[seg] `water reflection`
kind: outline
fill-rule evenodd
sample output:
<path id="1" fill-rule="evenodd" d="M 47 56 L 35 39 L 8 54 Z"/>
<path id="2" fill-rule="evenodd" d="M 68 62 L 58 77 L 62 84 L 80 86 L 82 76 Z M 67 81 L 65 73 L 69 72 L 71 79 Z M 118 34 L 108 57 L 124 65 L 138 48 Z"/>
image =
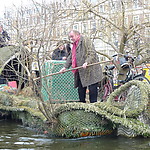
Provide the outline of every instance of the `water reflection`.
<path id="1" fill-rule="evenodd" d="M 45 135 L 40 135 L 38 134 L 34 131 L 28 128 L 24 128 L 20 123 L 12 121 L 1 120 L 0 123 L 0 149 L 7 150 L 42 150 L 40 149 L 47 150 L 45 149 L 52 150 L 124 150 L 128 149 L 133 150 L 149 150 L 150 148 L 150 140 L 146 138 L 135 138 L 113 137 L 108 137 L 90 138 L 70 139 L 60 139 L 50 138 Z"/>

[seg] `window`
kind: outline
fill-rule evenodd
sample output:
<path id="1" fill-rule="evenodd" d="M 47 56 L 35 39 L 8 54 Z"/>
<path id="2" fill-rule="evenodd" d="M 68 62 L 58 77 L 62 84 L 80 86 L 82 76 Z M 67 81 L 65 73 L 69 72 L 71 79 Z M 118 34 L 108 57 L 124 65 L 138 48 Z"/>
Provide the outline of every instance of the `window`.
<path id="1" fill-rule="evenodd" d="M 33 19 L 33 24 L 36 25 L 37 23 L 37 18 L 35 16 Z"/>
<path id="2" fill-rule="evenodd" d="M 32 17 L 30 17 L 29 24 L 30 25 L 32 25 L 33 21 L 32 23 Z"/>
<path id="3" fill-rule="evenodd" d="M 84 13 L 86 14 L 83 14 L 83 19 L 86 20 L 88 19 L 88 13 Z"/>
<path id="4" fill-rule="evenodd" d="M 78 15 L 78 13 L 76 12 L 73 13 L 73 18 L 76 18 Z"/>
<path id="5" fill-rule="evenodd" d="M 103 37 L 103 33 L 101 32 L 99 32 L 98 35 L 101 39 Z"/>
<path id="6" fill-rule="evenodd" d="M 68 32 L 67 31 L 67 25 L 63 25 L 63 33 L 62 31 L 63 37 L 65 34 L 66 36 Z"/>
<path id="7" fill-rule="evenodd" d="M 128 9 L 129 5 L 128 7 L 128 2 L 124 2 L 124 5 L 125 9 Z"/>
<path id="8" fill-rule="evenodd" d="M 150 1 L 149 0 L 145 0 L 144 4 L 146 5 L 144 6 L 148 6 L 150 3 Z"/>
<path id="9" fill-rule="evenodd" d="M 105 5 L 100 5 L 99 8 L 99 12 L 104 12 L 105 11 L 104 6 Z"/>
<path id="10" fill-rule="evenodd" d="M 72 1 L 72 3 L 75 7 L 76 6 L 80 5 L 80 1 L 78 0 L 74 0 L 76 1 Z M 67 1 L 68 0 L 66 0 L 66 1 Z"/>
<path id="11" fill-rule="evenodd" d="M 64 5 L 68 4 L 67 3 L 67 0 L 64 0 Z"/>
<path id="12" fill-rule="evenodd" d="M 88 28 L 87 23 L 83 23 L 82 28 L 82 33 L 87 33 L 88 32 Z"/>
<path id="13" fill-rule="evenodd" d="M 146 28 L 145 31 L 145 37 L 150 38 L 150 35 L 149 37 L 150 33 L 150 28 Z"/>
<path id="14" fill-rule="evenodd" d="M 76 25 L 73 25 L 73 30 L 78 30 L 78 24 L 74 24 Z"/>
<path id="15" fill-rule="evenodd" d="M 145 14 L 145 22 L 150 22 L 150 15 L 149 14 Z"/>
<path id="16" fill-rule="evenodd" d="M 30 19 L 26 18 L 26 25 L 29 25 L 29 20 Z"/>
<path id="17" fill-rule="evenodd" d="M 11 24 L 11 21 L 9 19 L 8 21 L 8 26 L 12 25 Z"/>
<path id="18" fill-rule="evenodd" d="M 115 1 L 111 1 L 110 6 L 112 11 L 113 10 L 117 10 L 117 2 Z"/>
<path id="19" fill-rule="evenodd" d="M 127 24 L 128 26 L 128 18 L 126 16 L 124 20 L 126 26 Z"/>
<path id="20" fill-rule="evenodd" d="M 133 25 L 139 24 L 139 16 L 133 16 Z"/>
<path id="21" fill-rule="evenodd" d="M 106 21 L 103 19 L 100 20 L 100 25 L 105 25 Z"/>
<path id="22" fill-rule="evenodd" d="M 67 13 L 66 12 L 62 12 L 62 17 L 66 17 L 67 15 Z"/>
<path id="23" fill-rule="evenodd" d="M 112 39 L 115 46 L 118 47 L 118 34 L 114 32 L 112 32 L 111 35 L 112 36 L 111 39 Z"/>
<path id="24" fill-rule="evenodd" d="M 91 23 L 91 30 L 95 32 L 96 30 L 96 23 L 97 22 L 93 21 Z"/>
<path id="25" fill-rule="evenodd" d="M 133 0 L 133 6 L 134 8 L 138 8 L 139 6 L 139 0 Z"/>
<path id="26" fill-rule="evenodd" d="M 90 0 L 91 3 L 96 3 L 98 1 L 96 0 Z"/>
<path id="27" fill-rule="evenodd" d="M 56 30 L 56 37 L 60 37 L 60 30 Z M 60 28 L 58 27 L 57 27 L 58 29 Z"/>

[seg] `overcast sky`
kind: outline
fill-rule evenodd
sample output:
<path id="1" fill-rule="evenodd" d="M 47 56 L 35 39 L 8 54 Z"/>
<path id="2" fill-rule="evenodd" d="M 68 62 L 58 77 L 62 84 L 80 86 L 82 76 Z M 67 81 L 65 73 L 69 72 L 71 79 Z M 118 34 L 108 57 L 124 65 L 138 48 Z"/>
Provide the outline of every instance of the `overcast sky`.
<path id="1" fill-rule="evenodd" d="M 4 16 L 3 15 L 3 11 L 4 13 L 5 8 L 11 8 L 13 6 L 17 6 L 17 7 L 21 5 L 23 5 L 21 6 L 34 2 L 31 0 L 1 0 L 0 5 L 0 17 Z M 34 0 L 35 2 L 50 1 L 52 0 Z"/>
<path id="2" fill-rule="evenodd" d="M 18 6 L 22 4 L 26 4 L 29 0 L 1 0 L 0 5 L 0 14 L 1 18 L 3 15 L 3 11 L 4 13 L 5 8 L 10 8 L 15 5 L 16 6 Z"/>

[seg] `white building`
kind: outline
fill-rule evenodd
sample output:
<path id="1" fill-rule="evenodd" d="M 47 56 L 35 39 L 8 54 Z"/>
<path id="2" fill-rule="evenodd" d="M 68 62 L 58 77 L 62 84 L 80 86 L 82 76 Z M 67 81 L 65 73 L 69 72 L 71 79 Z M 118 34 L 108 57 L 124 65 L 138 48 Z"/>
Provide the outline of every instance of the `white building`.
<path id="1" fill-rule="evenodd" d="M 122 20 L 122 12 L 123 8 L 118 0 L 109 0 L 103 3 L 102 4 L 103 0 L 84 0 L 84 3 L 81 3 L 82 0 L 52 0 L 50 1 L 42 0 L 42 2 L 38 4 L 38 3 L 32 5 L 22 6 L 17 9 L 9 9 L 5 11 L 3 22 L 5 23 L 12 38 L 12 43 L 21 43 L 25 41 L 29 41 L 34 40 L 38 43 L 40 41 L 44 41 L 44 48 L 49 50 L 52 44 L 58 40 L 61 40 L 67 37 L 68 31 L 71 29 L 79 30 L 80 32 L 89 36 L 94 39 L 95 46 L 98 51 L 102 52 L 111 56 L 119 49 L 120 37 L 121 37 L 120 33 L 115 29 L 120 28 L 123 22 L 125 27 L 128 28 L 135 25 L 150 22 L 150 10 L 149 8 L 150 4 L 150 0 L 124 0 L 123 2 L 124 4 L 125 14 L 124 20 Z M 141 41 L 146 40 L 143 42 L 149 42 L 150 38 L 149 35 L 149 28 L 145 28 L 143 31 L 143 38 Z M 116 28 L 112 27 L 114 26 L 109 24 L 112 22 Z M 97 15 L 93 14 L 97 12 Z"/>

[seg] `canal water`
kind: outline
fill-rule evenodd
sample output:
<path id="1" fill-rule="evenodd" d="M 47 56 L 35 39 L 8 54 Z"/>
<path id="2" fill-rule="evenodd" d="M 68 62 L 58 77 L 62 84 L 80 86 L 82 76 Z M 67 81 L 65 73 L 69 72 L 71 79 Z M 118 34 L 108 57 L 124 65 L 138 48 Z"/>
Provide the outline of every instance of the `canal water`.
<path id="1" fill-rule="evenodd" d="M 29 128 L 27 128 L 23 127 L 20 123 L 12 121 L 4 120 L 0 120 L 0 150 L 150 150 L 150 139 L 148 138 L 135 138 L 115 137 L 104 137 L 90 138 L 72 139 L 50 138 L 43 134 L 39 134 Z"/>

